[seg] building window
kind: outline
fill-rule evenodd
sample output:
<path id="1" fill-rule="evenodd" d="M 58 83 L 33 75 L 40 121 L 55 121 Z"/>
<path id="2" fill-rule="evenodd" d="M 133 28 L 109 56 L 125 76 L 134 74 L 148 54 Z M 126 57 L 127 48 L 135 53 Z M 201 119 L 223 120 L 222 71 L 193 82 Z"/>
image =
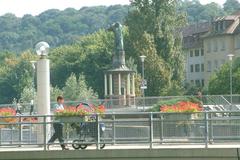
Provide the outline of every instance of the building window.
<path id="1" fill-rule="evenodd" d="M 224 29 L 224 25 L 222 20 L 220 23 L 220 31 L 223 31 Z"/>
<path id="2" fill-rule="evenodd" d="M 190 57 L 193 57 L 193 51 L 191 49 L 190 53 Z"/>
<path id="3" fill-rule="evenodd" d="M 226 48 L 225 41 L 223 38 L 221 41 L 221 51 L 225 51 Z"/>
<path id="4" fill-rule="evenodd" d="M 202 81 L 202 86 L 204 87 L 205 86 L 205 82 L 203 78 L 201 81 Z"/>
<path id="5" fill-rule="evenodd" d="M 221 61 L 222 66 L 224 63 L 225 65 L 225 60 L 223 58 Z"/>
<path id="6" fill-rule="evenodd" d="M 201 64 L 201 72 L 204 72 L 204 64 Z"/>
<path id="7" fill-rule="evenodd" d="M 197 48 L 195 51 L 195 56 L 198 57 L 199 55 L 199 50 Z"/>
<path id="8" fill-rule="evenodd" d="M 210 40 L 207 44 L 207 52 L 210 53 L 211 51 L 211 44 Z"/>
<path id="9" fill-rule="evenodd" d="M 211 61 L 208 61 L 207 64 L 207 71 L 210 72 L 211 72 L 212 68 L 212 66 Z"/>
<path id="10" fill-rule="evenodd" d="M 204 49 L 201 49 L 201 56 L 204 56 Z"/>
<path id="11" fill-rule="evenodd" d="M 235 47 L 236 49 L 240 49 L 240 36 L 239 34 L 236 38 Z"/>
<path id="12" fill-rule="evenodd" d="M 195 72 L 200 72 L 200 64 L 195 64 Z"/>
<path id="13" fill-rule="evenodd" d="M 218 68 L 218 61 L 216 59 L 214 62 L 214 67 L 216 71 Z"/>
<path id="14" fill-rule="evenodd" d="M 214 42 L 214 52 L 217 52 L 218 50 L 218 43 L 216 39 Z"/>
<path id="15" fill-rule="evenodd" d="M 190 67 L 190 71 L 193 72 L 194 72 L 194 66 L 192 64 Z"/>
<path id="16" fill-rule="evenodd" d="M 194 80 L 191 80 L 191 84 L 194 84 Z"/>
<path id="17" fill-rule="evenodd" d="M 196 87 L 197 86 L 201 86 L 200 81 L 201 80 L 195 80 Z"/>

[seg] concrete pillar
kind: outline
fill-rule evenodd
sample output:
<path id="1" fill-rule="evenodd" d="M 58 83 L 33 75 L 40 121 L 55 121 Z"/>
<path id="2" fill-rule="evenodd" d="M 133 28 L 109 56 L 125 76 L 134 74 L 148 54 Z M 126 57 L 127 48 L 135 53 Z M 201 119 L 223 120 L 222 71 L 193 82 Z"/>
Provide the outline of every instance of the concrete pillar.
<path id="1" fill-rule="evenodd" d="M 109 94 L 110 96 L 113 95 L 112 84 L 112 74 L 109 74 Z"/>
<path id="2" fill-rule="evenodd" d="M 49 64 L 49 60 L 47 59 L 40 59 L 37 63 L 37 113 L 41 115 L 49 115 L 50 113 L 50 75 Z"/>
<path id="3" fill-rule="evenodd" d="M 118 87 L 119 95 L 121 95 L 121 74 L 119 72 L 118 77 Z"/>
<path id="4" fill-rule="evenodd" d="M 131 86 L 130 79 L 130 72 L 127 76 L 127 94 L 129 97 L 130 93 L 130 84 Z"/>
<path id="5" fill-rule="evenodd" d="M 42 115 L 50 115 L 50 79 L 49 60 L 47 59 L 43 58 L 38 61 L 37 62 L 37 114 Z M 37 138 L 38 143 L 43 143 L 44 138 L 43 136 L 45 135 L 43 126 L 39 125 L 38 127 L 38 131 Z M 50 125 L 46 125 L 46 141 L 49 139 L 50 135 Z M 39 123 L 40 122 L 44 122 L 44 118 L 38 118 Z M 50 122 L 50 117 L 46 117 L 46 122 Z"/>
<path id="6" fill-rule="evenodd" d="M 132 95 L 135 96 L 135 76 L 133 72 L 132 77 Z"/>
<path id="7" fill-rule="evenodd" d="M 108 95 L 107 82 L 107 76 L 108 75 L 104 74 L 104 93 L 106 97 Z"/>

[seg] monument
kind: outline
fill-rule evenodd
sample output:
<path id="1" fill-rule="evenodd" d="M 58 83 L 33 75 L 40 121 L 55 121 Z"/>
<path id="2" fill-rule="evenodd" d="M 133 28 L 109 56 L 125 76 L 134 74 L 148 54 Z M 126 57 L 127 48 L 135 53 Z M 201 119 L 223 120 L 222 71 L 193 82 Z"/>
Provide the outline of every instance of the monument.
<path id="1" fill-rule="evenodd" d="M 108 31 L 112 31 L 114 33 L 115 41 L 115 50 L 113 55 L 112 64 L 112 68 L 106 71 L 104 75 L 105 98 L 113 100 L 114 101 L 112 101 L 114 105 L 125 106 L 129 106 L 134 105 L 135 101 L 135 73 L 126 66 L 125 61 L 124 41 L 123 38 L 123 29 L 122 25 L 118 22 L 113 24 L 108 28 Z"/>

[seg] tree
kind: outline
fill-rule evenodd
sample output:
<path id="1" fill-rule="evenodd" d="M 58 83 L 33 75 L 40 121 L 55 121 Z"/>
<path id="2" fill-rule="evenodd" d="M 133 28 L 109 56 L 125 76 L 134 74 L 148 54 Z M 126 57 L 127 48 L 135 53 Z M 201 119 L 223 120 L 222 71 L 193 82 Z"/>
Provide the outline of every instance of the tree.
<path id="1" fill-rule="evenodd" d="M 75 74 L 71 74 L 71 75 L 67 80 L 63 89 L 63 94 L 66 100 L 76 101 L 89 99 L 93 99 L 98 97 L 96 93 L 95 94 L 91 87 L 88 87 L 86 83 L 85 77 L 84 75 L 80 75 L 78 79 L 77 78 Z"/>
<path id="2" fill-rule="evenodd" d="M 239 10 L 240 8 L 240 4 L 238 0 L 226 0 L 226 1 L 223 6 L 224 6 L 224 11 L 228 14 L 232 14 L 234 12 Z"/>
<path id="3" fill-rule="evenodd" d="M 220 70 L 215 73 L 210 79 L 208 87 L 209 93 L 210 94 L 230 94 L 230 66 L 227 62 L 226 64 L 222 66 Z M 240 58 L 238 58 L 234 60 L 233 65 L 233 93 L 235 94 L 239 94 L 240 92 L 240 86 L 238 82 L 240 81 Z"/>
<path id="4" fill-rule="evenodd" d="M 126 23 L 129 28 L 129 37 L 131 40 L 130 44 L 132 49 L 131 53 L 133 53 L 135 57 L 139 57 L 141 55 L 146 55 L 146 74 L 148 85 L 147 95 L 152 95 L 156 96 L 162 94 L 164 88 L 168 88 L 171 84 L 173 82 L 178 85 L 182 85 L 183 77 L 183 69 L 182 44 L 181 35 L 177 30 L 182 27 L 185 23 L 185 15 L 177 10 L 178 0 L 164 0 L 166 1 L 155 0 L 151 1 L 147 0 L 132 0 L 131 5 L 137 9 L 132 10 L 128 15 Z"/>

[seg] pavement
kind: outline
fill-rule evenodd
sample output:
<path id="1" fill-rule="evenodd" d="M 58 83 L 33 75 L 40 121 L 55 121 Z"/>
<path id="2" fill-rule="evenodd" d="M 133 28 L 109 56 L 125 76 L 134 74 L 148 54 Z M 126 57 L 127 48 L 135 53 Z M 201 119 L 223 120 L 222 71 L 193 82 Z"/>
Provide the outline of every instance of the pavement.
<path id="1" fill-rule="evenodd" d="M 187 145 L 181 144 L 182 145 L 176 144 L 165 144 L 159 145 L 159 144 L 157 145 L 153 145 L 152 149 L 190 149 L 205 148 L 205 145 L 203 144 L 197 144 L 199 145 L 193 144 L 185 144 Z M 33 146 L 25 146 L 17 147 L 12 146 L 4 147 L 6 146 L 1 146 L 0 148 L 0 152 L 9 152 L 14 151 L 12 152 L 19 151 L 40 151 L 45 149 L 43 147 Z M 138 145 L 134 144 L 136 145 L 106 145 L 106 148 L 105 146 L 104 150 L 108 150 L 135 149 L 148 149 L 151 147 L 148 145 Z M 240 148 L 240 144 L 210 144 L 212 145 L 208 145 L 208 148 Z M 54 146 L 50 146 L 50 151 L 53 150 L 61 150 L 61 148 L 57 145 L 52 145 Z M 93 146 L 88 146 L 87 150 L 94 150 L 96 149 L 96 145 L 91 145 Z M 70 146 L 72 145 L 69 145 L 69 149 L 71 150 L 75 150 Z"/>

